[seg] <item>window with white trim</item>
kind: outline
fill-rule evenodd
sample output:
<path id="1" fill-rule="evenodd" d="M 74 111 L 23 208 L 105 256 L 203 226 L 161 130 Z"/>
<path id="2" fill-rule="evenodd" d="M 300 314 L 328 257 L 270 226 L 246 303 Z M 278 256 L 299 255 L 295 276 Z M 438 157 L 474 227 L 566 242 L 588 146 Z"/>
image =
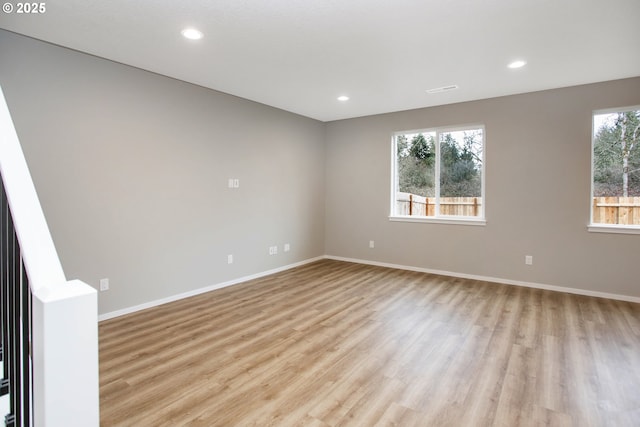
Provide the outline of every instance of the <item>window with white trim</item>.
<path id="1" fill-rule="evenodd" d="M 640 232 L 640 106 L 608 110 L 602 110 L 593 112 L 592 157 L 591 231 L 605 231 L 615 229 L 619 232 Z"/>
<path id="2" fill-rule="evenodd" d="M 392 152 L 392 164 L 391 219 L 413 221 L 483 224 L 485 207 L 484 198 L 484 168 L 485 136 L 484 126 L 474 125 L 449 128 L 438 128 L 413 131 L 398 132 L 393 135 Z"/>

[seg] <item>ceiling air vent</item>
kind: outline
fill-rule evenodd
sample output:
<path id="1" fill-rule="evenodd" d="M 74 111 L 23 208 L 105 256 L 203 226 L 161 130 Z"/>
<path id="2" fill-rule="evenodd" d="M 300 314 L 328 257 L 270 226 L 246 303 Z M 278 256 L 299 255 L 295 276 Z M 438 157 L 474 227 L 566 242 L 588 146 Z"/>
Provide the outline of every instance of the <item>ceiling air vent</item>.
<path id="1" fill-rule="evenodd" d="M 430 89 L 426 91 L 428 94 L 432 94 L 444 92 L 458 89 L 458 86 L 456 85 L 448 85 L 450 86 L 446 86 L 437 88 Z"/>

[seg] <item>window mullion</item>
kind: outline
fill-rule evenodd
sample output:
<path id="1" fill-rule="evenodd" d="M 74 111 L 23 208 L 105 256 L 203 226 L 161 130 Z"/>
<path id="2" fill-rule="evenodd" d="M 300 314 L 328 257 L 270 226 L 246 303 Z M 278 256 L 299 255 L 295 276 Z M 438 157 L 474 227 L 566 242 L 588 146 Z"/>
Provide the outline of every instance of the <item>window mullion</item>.
<path id="1" fill-rule="evenodd" d="M 435 195 L 434 193 L 436 203 L 435 208 L 435 217 L 440 217 L 440 131 L 436 131 L 435 140 L 435 175 L 434 179 L 435 181 Z"/>

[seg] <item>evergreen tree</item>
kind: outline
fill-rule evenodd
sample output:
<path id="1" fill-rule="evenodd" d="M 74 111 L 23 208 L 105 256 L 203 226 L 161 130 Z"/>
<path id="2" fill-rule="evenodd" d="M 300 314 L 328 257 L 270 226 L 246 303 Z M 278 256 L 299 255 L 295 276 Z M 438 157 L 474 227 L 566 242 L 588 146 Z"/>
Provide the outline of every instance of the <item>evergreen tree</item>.
<path id="1" fill-rule="evenodd" d="M 400 135 L 397 140 L 399 179 L 399 191 L 429 197 L 435 196 L 434 170 L 435 164 L 435 144 L 432 136 L 426 136 L 421 133 L 416 135 L 408 142 L 406 135 Z"/>
<path id="2" fill-rule="evenodd" d="M 481 146 L 476 139 L 478 135 L 474 132 L 464 132 L 458 137 L 463 141 L 458 141 L 453 133 L 440 133 L 440 196 L 445 197 L 481 197 L 481 171 L 482 167 L 481 152 Z M 427 197 L 435 197 L 435 183 L 436 147 L 435 134 L 426 134 L 419 133 L 409 138 L 405 135 L 397 136 L 397 154 L 399 186 L 399 191 Z"/>

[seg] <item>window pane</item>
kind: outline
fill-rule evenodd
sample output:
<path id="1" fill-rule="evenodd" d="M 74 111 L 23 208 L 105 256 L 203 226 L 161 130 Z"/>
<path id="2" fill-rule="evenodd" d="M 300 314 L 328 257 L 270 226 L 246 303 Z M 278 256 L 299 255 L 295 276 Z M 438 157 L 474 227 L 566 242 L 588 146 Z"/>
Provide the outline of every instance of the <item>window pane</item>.
<path id="1" fill-rule="evenodd" d="M 435 203 L 434 199 L 435 193 L 435 140 L 436 136 L 435 132 L 427 132 L 423 133 L 397 135 L 396 139 L 398 182 L 396 210 L 396 215 L 407 215 L 430 216 L 435 215 Z"/>
<path id="2" fill-rule="evenodd" d="M 467 218 L 484 219 L 484 210 L 482 196 L 484 192 L 483 185 L 484 166 L 483 162 L 484 128 L 480 126 L 476 128 L 441 129 L 435 128 L 427 130 L 397 133 L 394 138 L 394 174 L 392 178 L 395 186 L 392 201 L 392 215 L 420 217 L 447 220 L 455 219 L 463 221 Z"/>
<path id="3" fill-rule="evenodd" d="M 483 134 L 481 129 L 449 132 L 442 132 L 439 139 L 440 147 L 440 214 L 456 216 L 480 216 L 482 201 L 482 164 Z"/>
<path id="4" fill-rule="evenodd" d="M 593 151 L 593 180 L 592 223 L 600 224 L 640 225 L 640 147 L 640 108 L 604 114 L 594 114 L 593 121 L 594 130 Z"/>

